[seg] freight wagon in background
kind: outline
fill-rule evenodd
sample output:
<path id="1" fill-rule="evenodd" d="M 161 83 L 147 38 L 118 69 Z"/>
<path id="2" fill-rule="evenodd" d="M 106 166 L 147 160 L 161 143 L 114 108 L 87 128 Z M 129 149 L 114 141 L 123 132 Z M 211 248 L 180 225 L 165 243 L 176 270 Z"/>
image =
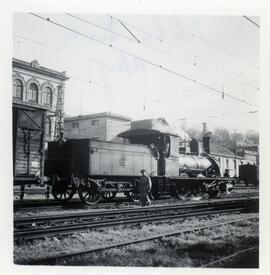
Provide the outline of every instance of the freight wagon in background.
<path id="1" fill-rule="evenodd" d="M 258 185 L 259 185 L 259 166 L 255 165 L 247 164 L 243 165 L 240 165 L 239 168 L 239 179 L 240 183 L 241 181 L 248 186 L 249 184 Z"/>
<path id="2" fill-rule="evenodd" d="M 26 103 L 13 103 L 12 107 L 13 111 L 13 171 L 14 185 L 21 185 L 21 188 L 24 189 L 25 184 L 43 184 L 43 180 L 45 151 L 45 142 L 46 114 L 47 108 L 39 107 L 35 107 Z"/>

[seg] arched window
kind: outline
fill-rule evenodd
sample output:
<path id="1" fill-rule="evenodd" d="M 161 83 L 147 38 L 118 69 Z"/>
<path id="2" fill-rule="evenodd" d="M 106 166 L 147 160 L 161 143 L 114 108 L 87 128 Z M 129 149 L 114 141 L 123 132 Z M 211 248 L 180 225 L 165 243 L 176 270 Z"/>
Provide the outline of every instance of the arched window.
<path id="1" fill-rule="evenodd" d="M 28 95 L 29 101 L 33 102 L 38 103 L 38 87 L 35 83 L 31 83 L 29 87 L 29 93 Z"/>
<path id="2" fill-rule="evenodd" d="M 52 92 L 51 88 L 47 87 L 46 86 L 44 93 L 44 104 L 47 105 L 51 106 L 52 104 Z"/>
<path id="3" fill-rule="evenodd" d="M 15 79 L 15 81 L 13 83 L 13 97 L 21 100 L 23 99 L 23 84 L 21 80 L 17 79 Z"/>
<path id="4" fill-rule="evenodd" d="M 51 136 L 52 129 L 50 128 L 52 128 L 52 124 L 51 119 L 47 117 L 46 122 L 46 137 L 50 138 Z"/>

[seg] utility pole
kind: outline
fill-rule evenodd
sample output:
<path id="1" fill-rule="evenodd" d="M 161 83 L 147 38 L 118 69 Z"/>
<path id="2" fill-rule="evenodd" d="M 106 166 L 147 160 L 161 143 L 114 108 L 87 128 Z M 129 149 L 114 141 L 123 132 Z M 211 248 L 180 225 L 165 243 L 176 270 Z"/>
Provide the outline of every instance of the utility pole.
<path id="1" fill-rule="evenodd" d="M 55 114 L 55 123 L 54 140 L 57 141 L 61 140 L 63 139 L 64 121 L 64 84 L 62 81 L 61 85 L 58 86 L 57 95 L 57 100 Z"/>

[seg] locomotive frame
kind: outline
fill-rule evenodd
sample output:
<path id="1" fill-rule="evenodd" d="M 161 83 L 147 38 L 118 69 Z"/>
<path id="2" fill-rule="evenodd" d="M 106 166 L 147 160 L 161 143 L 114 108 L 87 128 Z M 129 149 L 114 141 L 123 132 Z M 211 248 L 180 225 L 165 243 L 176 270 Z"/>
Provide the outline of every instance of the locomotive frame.
<path id="1" fill-rule="evenodd" d="M 51 184 L 52 188 L 52 193 L 55 199 L 61 202 L 65 203 L 72 199 L 73 196 L 77 191 L 82 202 L 89 205 L 95 204 L 101 201 L 102 199 L 109 200 L 113 199 L 119 192 L 123 192 L 131 201 L 135 201 L 139 200 L 139 176 L 92 175 L 77 175 L 71 174 L 64 177 L 53 175 Z M 154 199 L 158 199 L 162 195 L 170 195 L 180 199 L 184 199 L 191 195 L 195 195 L 199 193 L 208 193 L 210 197 L 215 197 L 220 191 L 225 192 L 228 184 L 234 185 L 234 179 L 222 178 L 201 178 L 179 177 L 151 176 L 152 188 L 150 196 Z"/>

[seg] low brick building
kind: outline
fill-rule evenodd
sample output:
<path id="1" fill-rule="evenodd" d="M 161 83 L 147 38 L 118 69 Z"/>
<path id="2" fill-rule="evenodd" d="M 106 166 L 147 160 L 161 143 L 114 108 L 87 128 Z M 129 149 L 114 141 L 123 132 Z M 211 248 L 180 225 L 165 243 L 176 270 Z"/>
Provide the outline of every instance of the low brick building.
<path id="1" fill-rule="evenodd" d="M 112 140 L 116 141 L 121 138 L 116 137 L 118 133 L 128 130 L 130 126 L 131 119 L 128 117 L 108 112 L 104 112 L 102 113 L 92 114 L 86 115 L 82 115 L 70 117 L 66 117 L 64 120 L 64 137 L 68 139 L 73 139 L 88 138 L 106 141 L 110 141 Z"/>

